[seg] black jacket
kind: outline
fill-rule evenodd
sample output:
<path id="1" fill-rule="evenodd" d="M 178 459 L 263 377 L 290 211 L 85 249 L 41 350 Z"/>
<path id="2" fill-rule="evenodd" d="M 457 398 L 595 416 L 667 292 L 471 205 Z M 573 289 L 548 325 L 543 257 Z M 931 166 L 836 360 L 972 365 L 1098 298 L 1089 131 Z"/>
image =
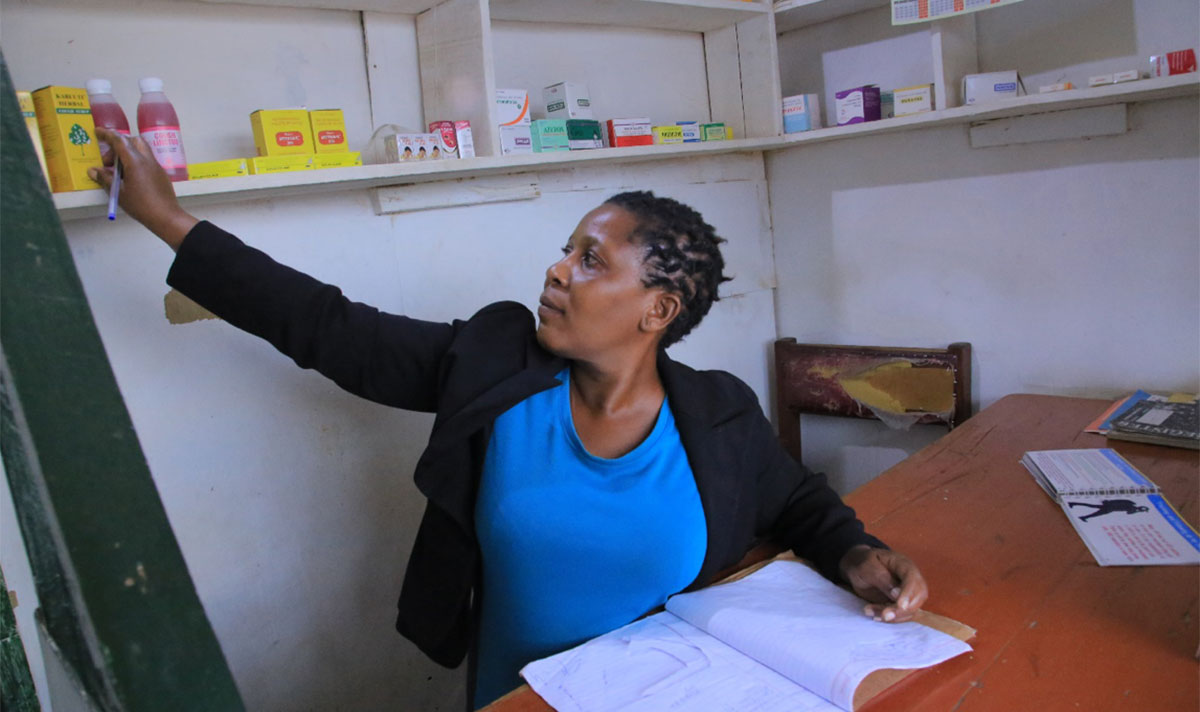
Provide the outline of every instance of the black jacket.
<path id="1" fill-rule="evenodd" d="M 530 395 L 554 387 L 566 362 L 537 345 L 533 315 L 520 303 L 494 303 L 464 322 L 434 323 L 388 314 L 344 298 L 339 290 L 280 264 L 209 223 L 201 221 L 185 239 L 167 278 L 169 284 L 233 325 L 264 338 L 302 367 L 316 369 L 346 390 L 382 404 L 437 414 L 432 433 L 415 472 L 415 483 L 428 500 L 401 591 L 397 629 L 436 662 L 451 667 L 460 663 L 471 645 L 473 591 L 478 583 L 479 551 L 474 532 L 474 501 L 494 418 Z M 820 476 L 800 467 L 781 448 L 750 387 L 723 371 L 695 371 L 661 354 L 657 365 L 697 484 L 707 523 L 707 553 L 692 588 L 707 584 L 716 572 L 737 562 L 760 536 L 772 536 L 815 564 L 827 577 L 836 578 L 838 561 L 846 550 L 859 543 L 880 546 Z"/>

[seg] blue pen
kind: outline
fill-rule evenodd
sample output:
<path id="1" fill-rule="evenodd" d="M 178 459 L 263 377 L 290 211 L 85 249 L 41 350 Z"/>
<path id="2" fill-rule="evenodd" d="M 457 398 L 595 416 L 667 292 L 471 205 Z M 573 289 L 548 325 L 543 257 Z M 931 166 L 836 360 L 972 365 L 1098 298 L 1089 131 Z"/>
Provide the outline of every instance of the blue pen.
<path id="1" fill-rule="evenodd" d="M 113 179 L 110 188 L 110 192 L 108 206 L 108 220 L 115 220 L 121 181 L 121 165 L 120 167 L 119 157 L 114 159 Z"/>

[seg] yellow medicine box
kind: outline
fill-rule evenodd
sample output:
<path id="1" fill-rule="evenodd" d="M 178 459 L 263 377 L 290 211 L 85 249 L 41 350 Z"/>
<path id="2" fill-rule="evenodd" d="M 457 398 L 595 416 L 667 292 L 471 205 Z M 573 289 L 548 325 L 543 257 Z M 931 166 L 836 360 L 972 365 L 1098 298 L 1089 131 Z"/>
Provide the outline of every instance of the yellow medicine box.
<path id="1" fill-rule="evenodd" d="M 101 158 L 95 135 L 94 123 L 86 90 L 59 86 L 47 86 L 33 92 L 32 96 L 43 146 L 51 188 L 55 192 L 97 189 L 102 187 L 86 175 L 88 168 L 101 165 Z"/>
<path id="2" fill-rule="evenodd" d="M 666 126 L 654 126 L 652 129 L 654 140 L 654 144 L 680 144 L 684 143 L 684 134 L 682 126 L 674 125 Z"/>
<path id="3" fill-rule="evenodd" d="M 361 152 L 342 152 L 340 153 L 334 153 L 318 154 L 314 156 L 313 163 L 313 168 L 318 169 L 343 167 L 362 166 Z"/>
<path id="4" fill-rule="evenodd" d="M 187 167 L 189 180 L 194 180 L 223 177 L 242 176 L 250 174 L 247 159 L 239 158 L 201 163 L 189 163 Z"/>
<path id="5" fill-rule="evenodd" d="M 250 174 L 254 175 L 285 172 L 307 170 L 314 169 L 314 154 L 256 157 L 246 159 Z"/>
<path id="6" fill-rule="evenodd" d="M 48 183 L 49 181 L 49 172 L 47 166 L 35 109 L 31 93 L 26 91 L 17 91 L 18 102 L 34 147 L 36 156 Z"/>
<path id="7" fill-rule="evenodd" d="M 275 156 L 309 154 L 315 153 L 314 144 L 308 110 L 301 109 L 289 109 L 287 110 L 259 110 L 251 113 L 250 117 L 258 156 Z"/>
<path id="8" fill-rule="evenodd" d="M 314 141 L 313 145 L 315 153 L 320 154 L 348 152 L 348 145 L 346 139 L 344 117 L 341 109 L 325 109 L 323 110 L 314 110 L 309 112 L 311 131 Z"/>

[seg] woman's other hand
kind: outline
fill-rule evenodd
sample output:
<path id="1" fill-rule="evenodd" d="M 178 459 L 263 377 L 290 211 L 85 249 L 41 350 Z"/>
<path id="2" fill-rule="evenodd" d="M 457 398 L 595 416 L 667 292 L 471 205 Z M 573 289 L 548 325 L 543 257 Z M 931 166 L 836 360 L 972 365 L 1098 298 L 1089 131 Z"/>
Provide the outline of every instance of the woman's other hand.
<path id="1" fill-rule="evenodd" d="M 139 137 L 128 137 L 103 128 L 96 128 L 97 137 L 111 146 L 112 150 L 106 154 L 103 168 L 89 168 L 89 175 L 108 191 L 113 179 L 113 156 L 119 159 L 121 174 L 119 205 L 129 215 L 141 223 L 175 250 L 179 248 L 184 238 L 199 220 L 185 212 L 177 201 L 171 181 L 156 160 L 149 146 Z"/>
<path id="2" fill-rule="evenodd" d="M 900 622 L 911 620 L 927 599 L 928 593 L 926 582 L 915 564 L 905 555 L 890 550 L 858 545 L 844 553 L 839 567 L 844 579 L 849 582 L 856 594 L 870 603 L 863 609 L 865 614 L 877 620 L 889 622 Z"/>

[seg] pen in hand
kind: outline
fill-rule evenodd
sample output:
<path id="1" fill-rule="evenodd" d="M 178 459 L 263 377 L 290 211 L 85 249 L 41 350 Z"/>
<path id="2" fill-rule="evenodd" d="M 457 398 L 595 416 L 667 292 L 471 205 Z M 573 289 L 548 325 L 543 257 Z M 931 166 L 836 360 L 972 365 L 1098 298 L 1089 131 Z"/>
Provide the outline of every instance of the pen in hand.
<path id="1" fill-rule="evenodd" d="M 119 157 L 114 159 L 113 176 L 110 188 L 110 192 L 108 206 L 108 220 L 115 220 L 121 181 L 121 166 Z"/>

